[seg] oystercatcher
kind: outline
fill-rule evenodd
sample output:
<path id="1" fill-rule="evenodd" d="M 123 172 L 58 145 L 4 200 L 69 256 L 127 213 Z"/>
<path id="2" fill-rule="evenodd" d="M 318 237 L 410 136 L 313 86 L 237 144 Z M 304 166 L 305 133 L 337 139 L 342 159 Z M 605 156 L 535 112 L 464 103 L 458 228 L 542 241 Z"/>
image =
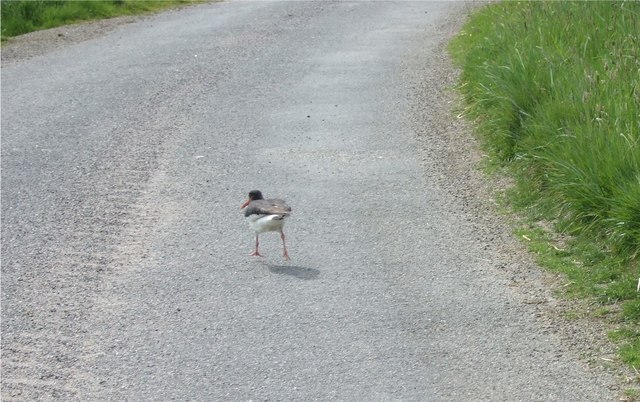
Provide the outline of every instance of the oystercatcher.
<path id="1" fill-rule="evenodd" d="M 240 208 L 245 209 L 244 214 L 252 229 L 256 231 L 256 236 L 255 251 L 249 255 L 254 256 L 262 256 L 259 252 L 258 248 L 259 244 L 259 233 L 273 231 L 280 232 L 284 250 L 283 256 L 285 260 L 290 260 L 285 242 L 285 236 L 283 232 L 284 219 L 291 214 L 291 209 L 282 199 L 264 199 L 261 191 L 255 190 L 249 191 L 249 199 Z"/>

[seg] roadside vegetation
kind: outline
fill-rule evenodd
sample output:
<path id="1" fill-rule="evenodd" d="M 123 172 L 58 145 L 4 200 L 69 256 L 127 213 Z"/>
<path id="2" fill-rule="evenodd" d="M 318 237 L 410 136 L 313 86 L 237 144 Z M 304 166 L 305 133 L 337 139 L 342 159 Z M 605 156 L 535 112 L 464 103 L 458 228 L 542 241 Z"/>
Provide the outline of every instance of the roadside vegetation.
<path id="1" fill-rule="evenodd" d="M 520 218 L 518 234 L 539 257 L 540 264 L 565 276 L 566 284 L 562 290 L 563 297 L 581 298 L 596 306 L 594 316 L 609 320 L 612 329 L 609 337 L 620 345 L 620 358 L 640 371 L 640 297 L 637 288 L 640 270 L 640 2 L 624 2 L 505 2 L 488 5 L 476 11 L 450 46 L 450 52 L 462 71 L 459 89 L 464 99 L 464 115 L 473 120 L 488 157 L 488 170 L 514 177 L 515 186 L 505 192 L 504 201 Z"/>
<path id="2" fill-rule="evenodd" d="M 68 0 L 60 1 L 46 0 L 29 0 L 25 1 L 11 0 L 1 0 L 0 6 L 1 20 L 1 33 L 2 41 L 12 37 L 35 31 L 83 21 L 108 18 L 125 15 L 131 15 L 155 11 L 179 5 L 200 2 L 204 0 L 146 0 L 142 1 L 126 0 L 113 0 L 109 1 L 95 0 L 78 1 Z"/>

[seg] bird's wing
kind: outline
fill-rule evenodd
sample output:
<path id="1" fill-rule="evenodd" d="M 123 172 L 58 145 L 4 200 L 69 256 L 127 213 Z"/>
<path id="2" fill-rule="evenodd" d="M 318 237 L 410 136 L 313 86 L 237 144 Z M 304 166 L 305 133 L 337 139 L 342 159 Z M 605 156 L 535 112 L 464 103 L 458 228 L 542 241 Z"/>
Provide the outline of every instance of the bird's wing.
<path id="1" fill-rule="evenodd" d="M 286 204 L 284 200 L 278 199 L 267 199 L 265 204 L 267 204 L 264 208 L 265 212 L 271 214 L 284 214 L 286 215 L 291 213 L 291 208 Z"/>
<path id="2" fill-rule="evenodd" d="M 261 215 L 288 215 L 291 213 L 291 209 L 283 200 L 277 199 L 268 199 L 264 200 L 256 200 L 250 203 L 245 213 L 245 216 L 256 214 Z"/>

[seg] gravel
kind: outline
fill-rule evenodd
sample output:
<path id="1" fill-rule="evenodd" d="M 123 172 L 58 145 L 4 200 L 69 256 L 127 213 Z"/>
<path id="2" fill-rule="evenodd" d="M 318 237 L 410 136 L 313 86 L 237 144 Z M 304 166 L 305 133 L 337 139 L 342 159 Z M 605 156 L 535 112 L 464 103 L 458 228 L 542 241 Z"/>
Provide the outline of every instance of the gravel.
<path id="1" fill-rule="evenodd" d="M 347 399 L 612 400 L 622 393 L 629 370 L 605 364 L 616 357 L 603 324 L 589 319 L 565 320 L 563 312 L 589 307 L 555 298 L 552 291 L 561 279 L 543 272 L 514 237 L 510 225 L 496 212 L 494 194 L 509 181 L 488 180 L 476 169 L 482 155 L 467 123 L 455 115 L 458 100 L 451 90 L 457 75 L 446 54 L 445 43 L 460 27 L 468 7 L 430 3 L 334 3 L 243 2 L 200 6 L 154 16 L 121 18 L 32 33 L 3 44 L 3 158 L 2 399 L 253 399 Z M 97 51 L 94 45 L 118 54 L 130 53 L 165 62 L 177 69 L 174 77 L 159 69 L 140 73 L 149 82 L 129 81 L 126 74 L 110 83 L 70 79 L 70 92 L 55 96 L 60 110 L 40 120 L 38 111 L 53 104 L 46 99 L 24 100 L 4 75 L 19 76 L 19 69 L 43 75 L 48 65 L 65 67 L 71 75 L 86 74 Z M 268 259 L 263 264 L 236 256 L 249 251 L 251 235 L 236 216 L 226 216 L 254 186 L 270 197 L 289 197 L 294 210 L 288 238 L 293 264 Z M 163 34 L 185 23 L 210 25 L 218 37 L 194 41 L 194 48 L 176 49 L 176 59 L 136 47 L 127 36 L 169 44 L 182 37 Z M 13 135 L 24 121 L 65 134 L 51 141 L 39 130 L 25 130 L 34 146 Z M 80 112 L 97 118 L 85 120 L 81 140 L 75 137 Z M 128 117 L 118 108 L 101 113 L 100 102 L 121 104 Z M 40 89 L 53 95 L 58 84 L 42 80 Z M 178 62 L 186 57 L 202 62 L 189 68 Z M 275 244 L 265 240 L 263 250 L 276 255 Z M 252 179 L 257 172 L 273 179 L 268 183 Z M 126 73 L 136 73 L 137 63 L 127 61 Z M 105 99 L 86 96 L 98 87 Z M 390 131 L 398 136 L 390 147 L 387 142 Z M 206 60 L 207 53 L 227 56 Z M 319 190 L 327 203 L 318 205 Z"/>

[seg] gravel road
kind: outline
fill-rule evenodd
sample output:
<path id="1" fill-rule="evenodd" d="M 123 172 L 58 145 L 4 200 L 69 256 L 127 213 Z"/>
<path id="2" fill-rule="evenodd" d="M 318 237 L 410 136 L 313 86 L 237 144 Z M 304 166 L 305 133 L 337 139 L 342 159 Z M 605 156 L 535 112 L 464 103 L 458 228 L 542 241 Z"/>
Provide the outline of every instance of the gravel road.
<path id="1" fill-rule="evenodd" d="M 67 28 L 26 36 L 2 48 L 2 400 L 507 400 L 615 401 L 620 391 L 615 378 L 599 367 L 590 367 L 552 322 L 541 318 L 541 306 L 557 303 L 543 285 L 544 278 L 492 211 L 490 193 L 473 167 L 480 157 L 466 128 L 452 113 L 455 97 L 447 90 L 455 78 L 443 45 L 458 30 L 466 12 L 462 3 L 412 2 L 254 2 L 232 1 L 179 9 L 154 16 Z M 295 213 L 285 228 L 292 262 L 282 262 L 278 235 L 261 235 L 262 259 L 249 257 L 254 238 L 238 209 L 250 189 L 260 189 L 269 197 L 285 197 Z"/>

